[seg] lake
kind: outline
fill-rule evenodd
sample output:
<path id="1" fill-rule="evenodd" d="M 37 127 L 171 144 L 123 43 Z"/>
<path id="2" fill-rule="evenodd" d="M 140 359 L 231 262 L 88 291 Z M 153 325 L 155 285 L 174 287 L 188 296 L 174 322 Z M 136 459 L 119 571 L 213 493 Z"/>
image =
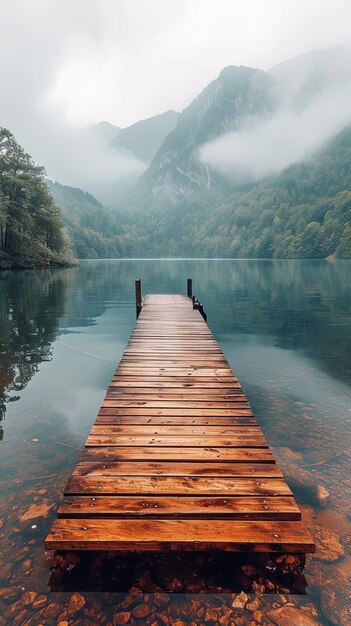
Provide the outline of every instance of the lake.
<path id="1" fill-rule="evenodd" d="M 273 623 L 270 611 L 300 607 L 305 617 L 301 624 L 350 624 L 350 522 L 351 310 L 351 261 L 339 260 L 332 264 L 321 260 L 168 260 L 82 260 L 80 268 L 48 271 L 8 271 L 0 273 L 0 412 L 1 496 L 0 527 L 2 550 L 0 573 L 0 626 L 51 624 L 176 623 L 267 624 Z M 203 302 L 208 318 L 208 323 L 240 381 L 272 449 L 281 466 L 317 542 L 317 555 L 306 558 L 307 594 L 248 596 L 245 609 L 233 604 L 234 595 L 203 581 L 191 596 L 175 585 L 176 594 L 166 594 L 160 576 L 155 589 L 139 585 L 144 592 L 142 604 L 152 607 L 141 622 L 124 585 L 96 591 L 63 587 L 50 585 L 52 555 L 44 552 L 43 542 L 68 477 L 76 462 L 135 322 L 134 280 L 141 277 L 143 293 L 186 293 L 186 277 L 192 277 L 194 294 Z M 43 511 L 44 523 L 30 523 L 33 510 Z M 76 598 L 69 604 L 72 589 L 82 593 L 86 604 Z M 149 590 L 157 590 L 157 601 Z"/>

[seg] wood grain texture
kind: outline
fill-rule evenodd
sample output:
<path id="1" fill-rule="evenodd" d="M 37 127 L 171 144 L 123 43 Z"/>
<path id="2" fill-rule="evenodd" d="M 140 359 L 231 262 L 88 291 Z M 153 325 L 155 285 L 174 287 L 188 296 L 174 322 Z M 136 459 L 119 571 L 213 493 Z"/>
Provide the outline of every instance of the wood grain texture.
<path id="1" fill-rule="evenodd" d="M 314 551 L 314 546 L 309 535 L 300 521 L 272 521 L 194 520 L 177 519 L 157 520 L 131 519 L 127 521 L 116 519 L 56 519 L 45 542 L 46 549 L 67 550 L 169 551 L 180 550 L 210 550 L 266 552 L 286 552 L 301 553 Z"/>
<path id="2" fill-rule="evenodd" d="M 149 461 L 137 462 L 133 461 L 123 462 L 113 462 L 107 463 L 103 461 L 98 461 L 94 462 L 84 462 L 78 463 L 72 474 L 74 476 L 89 476 L 94 475 L 111 476 L 115 476 L 119 475 L 124 476 L 178 476 L 186 477 L 195 476 L 230 477 L 265 478 L 269 477 L 282 478 L 282 474 L 275 463 L 240 463 L 232 462 L 222 463 L 216 462 L 208 464 L 192 462 L 185 462 L 181 461 L 175 462 L 171 461 L 155 462 Z"/>
<path id="3" fill-rule="evenodd" d="M 142 461 L 146 460 L 161 461 L 165 460 L 182 461 L 192 461 L 204 463 L 209 463 L 218 461 L 225 462 L 274 462 L 274 458 L 269 448 L 218 448 L 186 447 L 182 448 L 181 454 L 178 448 L 152 447 L 107 447 L 86 447 L 80 456 L 80 460 L 102 459 L 105 460 L 133 460 Z"/>
<path id="4" fill-rule="evenodd" d="M 231 496 L 227 497 L 177 496 L 170 496 L 166 498 L 161 496 L 113 496 L 64 496 L 58 511 L 58 517 L 65 518 L 135 518 L 144 517 L 157 519 L 167 517 L 218 519 L 230 519 L 295 520 L 301 520 L 301 513 L 292 497 L 251 497 Z"/>
<path id="5" fill-rule="evenodd" d="M 82 495 L 86 494 L 103 495 L 128 495 L 155 495 L 159 494 L 166 495 L 221 495 L 225 496 L 234 495 L 258 495 L 262 496 L 291 495 L 291 492 L 285 480 L 272 478 L 224 478 L 216 476 L 209 477 L 167 476 L 136 476 L 102 475 L 91 474 L 86 476 L 73 475 L 68 480 L 64 491 L 64 495 Z"/>
<path id="6" fill-rule="evenodd" d="M 213 335 L 198 310 L 192 308 L 192 301 L 183 295 L 156 295 L 147 297 L 122 358 L 112 379 L 80 458 L 64 489 L 64 496 L 45 545 L 47 549 L 146 551 L 177 550 L 211 550 L 303 553 L 313 551 L 313 543 L 302 523 L 300 511 L 277 465 L 243 391 Z"/>

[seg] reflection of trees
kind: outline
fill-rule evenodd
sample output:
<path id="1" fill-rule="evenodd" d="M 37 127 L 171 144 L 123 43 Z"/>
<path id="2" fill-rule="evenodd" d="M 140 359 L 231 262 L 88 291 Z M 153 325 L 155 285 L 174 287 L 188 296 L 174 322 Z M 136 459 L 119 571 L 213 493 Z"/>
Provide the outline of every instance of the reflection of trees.
<path id="1" fill-rule="evenodd" d="M 284 348 L 303 350 L 306 355 L 318 361 L 320 366 L 331 375 L 343 380 L 350 380 L 351 372 L 350 356 L 351 348 L 349 309 L 351 295 L 350 260 L 338 260 L 334 265 L 322 260 L 225 260 L 221 261 L 203 260 L 170 260 L 130 261 L 105 262 L 93 261 L 82 265 L 75 296 L 76 300 L 75 311 L 84 310 L 92 315 L 100 314 L 108 303 L 134 302 L 134 279 L 141 276 L 143 293 L 157 292 L 186 293 L 186 277 L 193 277 L 194 292 L 204 304 L 211 328 L 217 336 L 234 332 L 270 336 Z M 94 292 L 94 299 L 86 298 Z M 79 293 L 80 287 L 85 293 Z"/>
<path id="2" fill-rule="evenodd" d="M 221 261 L 203 260 L 166 260 L 162 261 L 123 261 L 116 263 L 93 263 L 90 270 L 99 274 L 102 284 L 112 282 L 114 286 L 112 296 L 114 300 L 128 298 L 133 301 L 133 282 L 136 277 L 142 277 L 143 293 L 154 292 L 186 293 L 186 277 L 193 277 L 194 292 L 203 302 L 211 328 L 217 336 L 235 332 L 271 337 L 284 348 L 301 350 L 312 359 L 317 359 L 320 367 L 336 378 L 349 381 L 351 376 L 350 354 L 351 350 L 351 339 L 349 309 L 351 296 L 350 260 L 338 260 L 334 265 L 322 260 L 225 260 Z"/>
<path id="3" fill-rule="evenodd" d="M 351 294 L 351 284 L 349 279 L 350 261 L 338 260 L 334 265 L 320 260 L 226 260 L 222 261 L 200 260 L 168 260 L 90 262 L 82 265 L 75 293 L 75 311 L 83 310 L 92 316 L 100 314 L 109 303 L 134 302 L 134 279 L 141 276 L 143 293 L 158 292 L 186 293 L 186 277 L 193 277 L 194 292 L 204 304 L 211 328 L 217 336 L 233 332 L 270 336 L 284 348 L 303 350 L 306 355 L 319 361 L 319 365 L 331 375 L 343 380 L 350 380 L 351 372 L 350 360 L 351 344 L 349 313 Z M 69 311 L 73 312 L 70 300 Z"/>
<path id="4" fill-rule="evenodd" d="M 131 326 L 133 321 L 134 307 L 134 278 L 142 277 L 143 292 L 186 293 L 186 277 L 193 277 L 194 291 L 204 304 L 211 328 L 218 337 L 235 332 L 271 337 L 284 348 L 301 349 L 331 375 L 343 380 L 350 380 L 351 335 L 349 317 L 351 286 L 349 279 L 350 262 L 339 260 L 333 265 L 320 261 L 307 260 L 279 261 L 236 260 L 220 261 L 172 260 L 90 261 L 82 264 L 80 269 L 37 272 L 5 272 L 0 275 L 0 312 L 1 320 L 0 375 L 0 419 L 5 415 L 5 402 L 15 399 L 38 369 L 41 362 L 52 358 L 51 345 L 58 332 L 73 332 L 69 329 L 93 325 L 109 306 L 131 306 Z"/>
<path id="5" fill-rule="evenodd" d="M 0 323 L 1 335 L 0 358 L 0 421 L 4 418 L 7 402 L 16 400 L 20 397 L 15 393 L 23 389 L 38 370 L 41 362 L 52 360 L 52 344 L 56 335 L 60 318 L 65 310 L 66 293 L 68 284 L 76 270 L 68 270 L 33 272 L 35 271 L 17 272 L 3 272 L 0 277 Z"/>
<path id="6" fill-rule="evenodd" d="M 204 282 L 200 277 L 199 290 L 209 316 L 209 322 L 214 332 L 218 334 L 234 331 L 272 337 L 284 348 L 303 350 L 306 355 L 313 359 L 317 359 L 320 366 L 331 375 L 349 382 L 351 375 L 350 353 L 351 349 L 350 315 L 351 285 L 349 278 L 350 262 L 341 260 L 332 265 L 324 261 L 305 260 L 279 261 L 239 261 L 222 263 L 217 277 L 213 276 L 215 269 L 209 262 L 206 289 L 202 294 L 202 286 Z"/>

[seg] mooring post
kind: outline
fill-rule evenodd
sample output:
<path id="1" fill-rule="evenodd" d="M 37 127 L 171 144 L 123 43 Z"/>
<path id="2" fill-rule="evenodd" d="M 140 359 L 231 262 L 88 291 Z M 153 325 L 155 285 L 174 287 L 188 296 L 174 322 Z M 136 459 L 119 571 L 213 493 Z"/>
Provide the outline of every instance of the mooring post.
<path id="1" fill-rule="evenodd" d="M 187 280 L 187 296 L 190 298 L 192 298 L 192 280 L 193 279 L 189 278 Z"/>
<path id="2" fill-rule="evenodd" d="M 137 279 L 136 281 L 135 279 L 135 289 L 136 309 L 136 318 L 138 318 L 142 308 L 142 303 L 141 284 L 141 279 Z"/>

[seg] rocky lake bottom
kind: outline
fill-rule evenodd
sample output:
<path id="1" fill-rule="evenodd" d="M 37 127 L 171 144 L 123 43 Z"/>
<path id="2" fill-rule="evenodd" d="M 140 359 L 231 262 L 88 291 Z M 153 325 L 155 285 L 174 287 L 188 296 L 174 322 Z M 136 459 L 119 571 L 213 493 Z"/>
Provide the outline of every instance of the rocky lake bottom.
<path id="1" fill-rule="evenodd" d="M 351 304 L 350 261 L 266 261 L 136 260 L 132 261 L 83 261 L 81 267 L 62 270 L 3 272 L 0 276 L 0 329 L 3 339 L 0 356 L 1 464 L 0 479 L 1 509 L 0 626 L 149 624 L 153 626 L 219 624 L 226 626 L 275 626 L 351 625 L 350 417 L 351 413 Z M 67 556 L 45 552 L 43 544 L 66 481 L 72 471 L 134 323 L 133 279 L 142 277 L 144 292 L 185 292 L 186 277 L 193 277 L 195 291 L 205 306 L 209 324 L 242 385 L 278 463 L 302 511 L 303 520 L 310 529 L 316 544 L 316 553 L 307 556 L 304 575 L 292 556 L 290 560 L 263 559 L 241 554 L 197 553 L 150 555 L 89 554 Z"/>

